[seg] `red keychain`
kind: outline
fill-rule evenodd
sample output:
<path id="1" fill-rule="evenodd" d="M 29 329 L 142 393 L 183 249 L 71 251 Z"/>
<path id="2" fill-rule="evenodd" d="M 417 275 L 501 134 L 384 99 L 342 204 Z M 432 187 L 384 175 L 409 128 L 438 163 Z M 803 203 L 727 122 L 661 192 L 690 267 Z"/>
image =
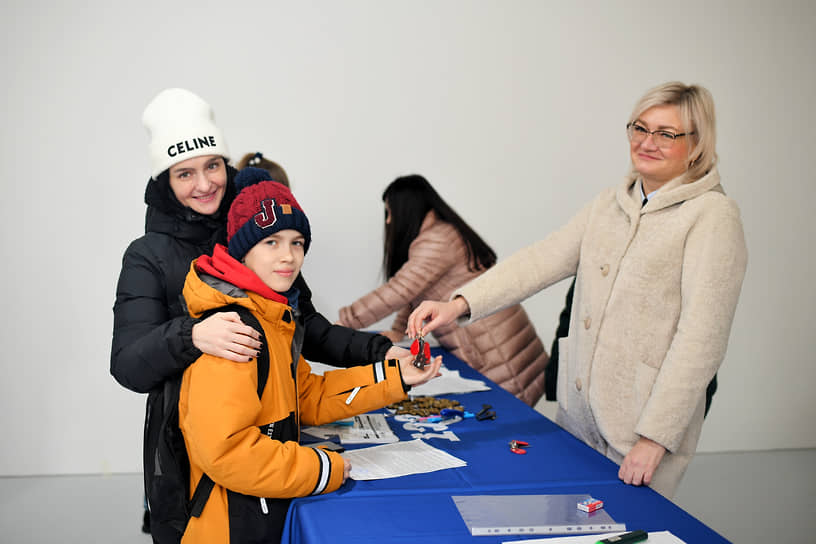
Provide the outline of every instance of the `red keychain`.
<path id="1" fill-rule="evenodd" d="M 421 336 L 414 340 L 410 347 L 410 351 L 415 357 L 413 365 L 418 368 L 423 369 L 425 365 L 429 364 L 431 359 L 431 353 L 430 346 L 425 342 L 423 337 Z"/>

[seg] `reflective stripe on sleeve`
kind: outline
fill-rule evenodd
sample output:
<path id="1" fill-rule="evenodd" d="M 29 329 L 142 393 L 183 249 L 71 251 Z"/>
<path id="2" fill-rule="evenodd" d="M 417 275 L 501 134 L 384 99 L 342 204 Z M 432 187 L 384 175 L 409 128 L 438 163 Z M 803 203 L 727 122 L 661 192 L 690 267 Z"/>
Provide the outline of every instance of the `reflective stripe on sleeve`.
<path id="1" fill-rule="evenodd" d="M 311 495 L 315 495 L 323 493 L 326 489 L 330 480 L 331 470 L 331 460 L 326 452 L 319 448 L 312 448 L 318 456 L 319 462 L 319 474 L 317 483 L 314 489 L 311 493 Z"/>

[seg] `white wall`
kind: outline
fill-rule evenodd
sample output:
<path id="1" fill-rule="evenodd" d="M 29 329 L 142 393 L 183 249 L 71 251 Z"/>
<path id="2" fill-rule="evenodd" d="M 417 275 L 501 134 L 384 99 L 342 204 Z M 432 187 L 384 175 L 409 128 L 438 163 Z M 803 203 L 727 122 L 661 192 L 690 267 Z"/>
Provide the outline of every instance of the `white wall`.
<path id="1" fill-rule="evenodd" d="M 141 111 L 155 93 L 168 86 L 184 86 L 210 101 L 235 157 L 258 148 L 284 165 L 313 226 L 314 240 L 305 268 L 318 308 L 333 321 L 339 308 L 378 285 L 382 224 L 381 190 L 397 175 L 421 172 L 502 257 L 554 230 L 603 187 L 618 183 L 628 164 L 624 124 L 634 102 L 648 87 L 672 79 L 705 84 L 717 100 L 721 170 L 726 190 L 740 203 L 751 258 L 717 395 L 699 449 L 705 451 L 816 447 L 816 420 L 813 307 L 814 174 L 816 8 L 812 2 L 558 2 L 533 1 L 175 2 L 143 1 L 124 7 L 100 0 L 76 3 L 13 0 L 0 7 L 3 89 L 0 177 L 4 196 L 0 202 L 4 326 L 0 330 L 2 439 L 0 475 L 139 471 L 144 397 L 124 390 L 108 373 L 114 292 L 123 250 L 143 229 L 143 193 L 149 170 Z M 567 284 L 563 282 L 525 302 L 545 344 L 550 344 Z"/>

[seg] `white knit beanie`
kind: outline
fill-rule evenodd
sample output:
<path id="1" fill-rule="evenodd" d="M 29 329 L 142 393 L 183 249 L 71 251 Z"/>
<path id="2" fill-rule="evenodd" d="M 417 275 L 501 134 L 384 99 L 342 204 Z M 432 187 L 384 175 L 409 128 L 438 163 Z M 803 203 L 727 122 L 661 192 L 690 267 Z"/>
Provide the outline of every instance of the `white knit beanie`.
<path id="1" fill-rule="evenodd" d="M 201 98 L 188 90 L 176 88 L 162 90 L 148 105 L 143 112 L 142 121 L 150 136 L 149 151 L 152 171 L 151 176 L 155 179 L 165 170 L 177 163 L 195 157 L 207 155 L 219 155 L 229 160 L 229 152 L 221 131 L 215 124 L 214 114 L 210 105 Z"/>

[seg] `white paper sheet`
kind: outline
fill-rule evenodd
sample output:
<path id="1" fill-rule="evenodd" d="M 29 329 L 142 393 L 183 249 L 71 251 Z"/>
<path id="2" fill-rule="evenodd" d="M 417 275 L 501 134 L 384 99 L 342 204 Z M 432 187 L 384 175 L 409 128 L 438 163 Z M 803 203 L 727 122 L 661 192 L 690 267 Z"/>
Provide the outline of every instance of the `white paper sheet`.
<path id="1" fill-rule="evenodd" d="M 300 430 L 305 433 L 323 439 L 328 439 L 332 436 L 338 436 L 342 444 L 359 444 L 363 443 L 376 444 L 382 444 L 398 442 L 399 438 L 391 429 L 383 413 L 366 413 L 343 420 L 338 424 L 330 424 L 314 427 L 305 427 Z"/>
<path id="2" fill-rule="evenodd" d="M 440 370 L 440 376 L 432 379 L 428 382 L 419 386 L 414 386 L 409 393 L 411 397 L 426 396 L 438 396 L 448 394 L 457 394 L 481 391 L 487 391 L 491 388 L 482 380 L 469 379 L 461 377 L 458 370 L 452 370 L 442 367 Z"/>
<path id="3" fill-rule="evenodd" d="M 421 440 L 417 439 L 410 441 L 402 441 L 397 443 L 347 451 L 341 454 L 345 458 L 351 462 L 352 466 L 350 477 L 356 480 L 367 480 L 382 479 L 429 472 L 451 468 L 466 466 L 466 462 L 438 449 L 432 447 Z"/>
<path id="4" fill-rule="evenodd" d="M 611 533 L 549 538 L 518 540 L 502 544 L 594 544 L 599 540 L 612 536 L 616 536 L 625 533 L 619 532 L 613 532 Z M 659 532 L 648 532 L 648 538 L 643 544 L 686 544 L 685 542 L 668 531 L 661 531 Z"/>

